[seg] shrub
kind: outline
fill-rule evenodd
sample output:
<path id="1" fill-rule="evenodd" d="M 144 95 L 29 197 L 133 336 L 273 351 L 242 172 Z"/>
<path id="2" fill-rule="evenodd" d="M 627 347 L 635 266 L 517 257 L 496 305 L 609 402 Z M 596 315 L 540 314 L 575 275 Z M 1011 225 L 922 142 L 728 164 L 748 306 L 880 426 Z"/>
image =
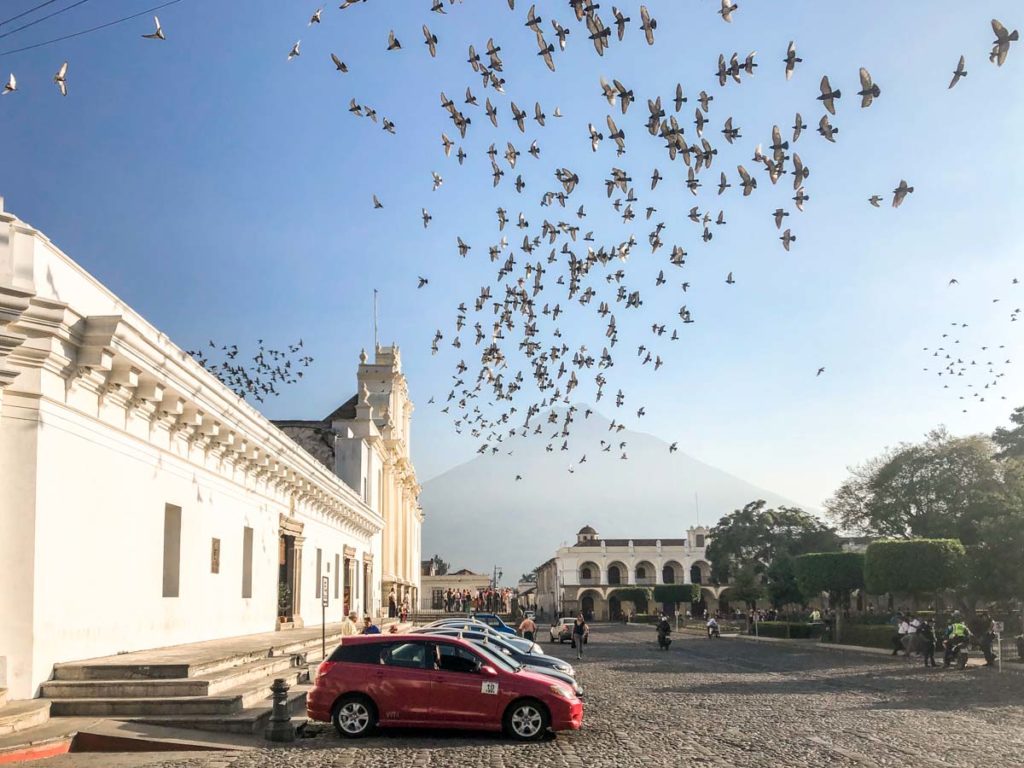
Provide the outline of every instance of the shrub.
<path id="1" fill-rule="evenodd" d="M 964 573 L 965 551 L 963 545 L 956 539 L 913 539 L 904 541 L 890 540 L 875 542 L 868 546 L 865 559 L 865 577 L 867 589 L 872 594 L 895 593 L 919 594 L 954 588 L 961 583 Z"/>
<path id="2" fill-rule="evenodd" d="M 623 602 L 627 601 L 631 602 L 635 605 L 651 600 L 652 592 L 650 588 L 636 587 L 615 590 L 612 595 L 616 597 Z"/>
<path id="3" fill-rule="evenodd" d="M 757 627 L 757 635 L 775 638 L 808 639 L 820 637 L 824 625 L 799 622 L 758 622 Z M 753 625 L 749 634 L 754 634 Z"/>
<path id="4" fill-rule="evenodd" d="M 842 644 L 858 646 L 884 648 L 891 648 L 891 639 L 894 633 L 894 628 L 890 626 L 869 625 L 861 624 L 845 624 L 842 631 Z"/>
<path id="5" fill-rule="evenodd" d="M 865 558 L 863 554 L 851 552 L 836 552 L 834 553 L 817 553 L 801 555 L 794 559 L 794 568 L 798 586 L 804 595 L 810 596 L 826 592 L 832 595 L 846 596 L 852 591 L 864 587 L 864 566 Z"/>
<path id="6" fill-rule="evenodd" d="M 691 584 L 664 584 L 655 586 L 653 590 L 653 597 L 656 602 L 675 604 L 692 602 L 700 596 L 700 588 Z"/>

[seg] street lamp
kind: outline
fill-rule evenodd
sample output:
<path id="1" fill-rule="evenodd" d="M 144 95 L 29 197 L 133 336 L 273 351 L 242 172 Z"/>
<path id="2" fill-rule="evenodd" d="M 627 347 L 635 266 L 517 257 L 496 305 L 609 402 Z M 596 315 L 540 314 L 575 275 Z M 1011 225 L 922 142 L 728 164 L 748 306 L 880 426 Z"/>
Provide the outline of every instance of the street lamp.
<path id="1" fill-rule="evenodd" d="M 503 573 L 500 566 L 495 565 L 493 569 L 492 580 L 492 589 L 496 589 L 498 580 L 502 579 Z"/>

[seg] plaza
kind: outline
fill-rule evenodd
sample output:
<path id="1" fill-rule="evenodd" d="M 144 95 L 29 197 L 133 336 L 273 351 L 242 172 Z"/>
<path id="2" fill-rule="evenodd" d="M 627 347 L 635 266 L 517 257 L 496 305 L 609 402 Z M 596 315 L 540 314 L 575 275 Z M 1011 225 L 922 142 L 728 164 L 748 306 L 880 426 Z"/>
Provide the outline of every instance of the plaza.
<path id="1" fill-rule="evenodd" d="M 862 766 L 913 765 L 934 767 L 1020 764 L 1024 718 L 1024 674 L 977 668 L 963 672 L 926 670 L 917 663 L 876 655 L 825 650 L 812 645 L 758 642 L 730 637 L 710 642 L 696 632 L 677 633 L 669 652 L 657 651 L 652 626 L 595 625 L 585 659 L 575 662 L 586 699 L 583 729 L 539 743 L 520 746 L 499 736 L 456 732 L 402 732 L 343 742 L 326 723 L 308 728 L 305 738 L 287 747 L 259 747 L 250 751 L 176 754 L 68 754 L 38 764 L 47 768 L 145 766 L 149 768 L 233 768 L 345 766 L 400 768 L 404 766 L 519 766 L 619 768 L 646 766 Z M 544 646 L 569 659 L 570 647 Z"/>

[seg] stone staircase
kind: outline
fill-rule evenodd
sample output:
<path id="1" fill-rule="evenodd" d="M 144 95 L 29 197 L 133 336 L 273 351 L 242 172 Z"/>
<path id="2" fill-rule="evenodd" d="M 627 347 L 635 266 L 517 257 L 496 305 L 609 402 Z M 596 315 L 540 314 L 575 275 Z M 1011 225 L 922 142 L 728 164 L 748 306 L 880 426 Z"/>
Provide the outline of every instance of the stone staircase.
<path id="1" fill-rule="evenodd" d="M 304 716 L 306 693 L 310 689 L 309 668 L 321 660 L 321 638 L 316 636 L 269 647 L 225 649 L 221 652 L 197 654 L 191 659 L 181 652 L 171 658 L 127 659 L 121 664 L 116 657 L 55 665 L 53 679 L 41 685 L 41 700 L 55 717 L 92 717 L 139 722 L 171 727 L 249 734 L 262 733 L 271 714 L 270 686 L 276 678 L 283 678 L 290 684 L 289 703 L 293 713 Z M 328 653 L 338 644 L 341 634 L 328 633 L 327 644 Z"/>

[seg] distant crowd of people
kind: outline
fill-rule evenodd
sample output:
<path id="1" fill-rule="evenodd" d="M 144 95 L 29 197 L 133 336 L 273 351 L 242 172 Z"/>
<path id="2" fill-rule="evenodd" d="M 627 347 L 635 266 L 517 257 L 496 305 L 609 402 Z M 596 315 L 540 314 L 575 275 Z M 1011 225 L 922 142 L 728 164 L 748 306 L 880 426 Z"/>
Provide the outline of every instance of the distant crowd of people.
<path id="1" fill-rule="evenodd" d="M 473 611 L 495 613 L 509 613 L 515 596 L 515 591 L 510 588 L 490 589 L 453 589 L 449 588 L 443 594 L 443 610 L 450 613 L 465 613 Z"/>
<path id="2" fill-rule="evenodd" d="M 934 655 L 936 648 L 940 643 L 944 651 L 944 666 L 949 666 L 952 658 L 959 646 L 968 644 L 974 635 L 958 611 L 954 611 L 943 630 L 938 631 L 931 620 L 915 616 L 911 612 L 897 611 L 889 621 L 895 630 L 892 637 L 893 656 L 903 653 L 908 659 L 913 653 L 923 656 L 925 666 L 936 666 Z M 986 612 L 979 616 L 980 632 L 977 639 L 988 667 L 996 664 L 997 657 L 993 648 L 996 638 L 994 622 Z"/>

